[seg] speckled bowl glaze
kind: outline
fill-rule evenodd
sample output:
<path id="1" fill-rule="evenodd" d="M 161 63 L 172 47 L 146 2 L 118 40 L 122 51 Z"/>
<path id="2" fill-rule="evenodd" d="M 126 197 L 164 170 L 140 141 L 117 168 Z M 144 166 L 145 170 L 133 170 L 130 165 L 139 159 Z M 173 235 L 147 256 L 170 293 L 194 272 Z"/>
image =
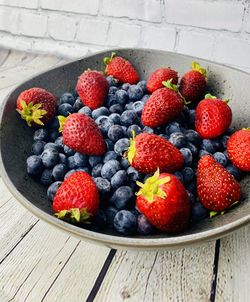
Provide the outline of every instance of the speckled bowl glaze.
<path id="1" fill-rule="evenodd" d="M 58 97 L 65 91 L 73 91 L 78 77 L 87 68 L 103 70 L 103 58 L 111 53 L 111 50 L 91 55 L 47 71 L 26 81 L 13 90 L 6 99 L 2 101 L 0 120 L 0 164 L 1 176 L 9 189 L 20 203 L 35 215 L 53 225 L 83 240 L 87 240 L 114 248 L 149 250 L 156 250 L 181 247 L 193 244 L 198 244 L 204 241 L 212 240 L 226 235 L 250 222 L 250 176 L 245 177 L 241 184 L 245 200 L 238 206 L 224 215 L 212 219 L 208 218 L 192 226 L 184 233 L 174 236 L 163 234 L 145 237 L 146 236 L 121 236 L 111 232 L 95 232 L 69 224 L 54 217 L 48 200 L 46 196 L 46 188 L 28 177 L 26 173 L 26 158 L 30 151 L 33 130 L 20 120 L 15 109 L 16 99 L 20 92 L 34 86 L 46 88 Z M 178 71 L 180 75 L 187 71 L 192 61 L 199 61 L 201 65 L 206 67 L 208 71 L 208 86 L 214 95 L 231 99 L 230 105 L 233 111 L 233 124 L 236 128 L 249 127 L 250 123 L 250 74 L 218 64 L 204 60 L 179 54 L 155 50 L 135 49 L 114 49 L 116 53 L 130 60 L 139 72 L 141 79 L 146 79 L 151 72 L 161 66 L 170 66 Z"/>

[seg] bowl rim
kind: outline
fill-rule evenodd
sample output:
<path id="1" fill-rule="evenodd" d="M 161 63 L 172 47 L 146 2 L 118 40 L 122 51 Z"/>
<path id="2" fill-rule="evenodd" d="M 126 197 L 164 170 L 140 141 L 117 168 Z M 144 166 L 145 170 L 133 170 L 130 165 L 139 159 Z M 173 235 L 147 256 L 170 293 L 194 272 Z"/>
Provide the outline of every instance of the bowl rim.
<path id="1" fill-rule="evenodd" d="M 29 211 L 40 219 L 83 240 L 87 240 L 94 243 L 103 244 L 109 247 L 122 248 L 152 249 L 163 248 L 176 248 L 213 240 L 220 238 L 250 223 L 250 214 L 219 227 L 210 230 L 198 232 L 194 234 L 183 235 L 179 235 L 171 237 L 165 237 L 155 238 L 143 236 L 139 237 L 126 237 L 117 235 L 111 235 L 85 229 L 58 219 L 52 215 L 45 212 L 37 207 L 19 192 L 9 177 L 3 163 L 2 156 L 1 139 L 0 141 L 0 174 L 4 182 L 9 190 L 18 201 Z M 92 57 L 99 54 L 106 54 L 107 52 L 124 51 L 124 50 L 131 51 L 137 50 L 142 51 L 155 52 L 170 55 L 175 55 L 182 57 L 193 59 L 200 60 L 209 64 L 220 66 L 243 73 L 250 77 L 250 73 L 239 69 L 205 59 L 183 54 L 167 51 L 143 48 L 115 48 L 100 51 L 75 59 L 70 60 L 66 63 L 62 63 L 47 69 L 32 76 L 17 85 L 15 85 L 3 100 L 0 109 L 0 130 L 2 123 L 4 109 L 8 101 L 11 94 L 22 85 L 28 82 L 35 77 L 41 76 L 45 73 L 81 60 Z"/>

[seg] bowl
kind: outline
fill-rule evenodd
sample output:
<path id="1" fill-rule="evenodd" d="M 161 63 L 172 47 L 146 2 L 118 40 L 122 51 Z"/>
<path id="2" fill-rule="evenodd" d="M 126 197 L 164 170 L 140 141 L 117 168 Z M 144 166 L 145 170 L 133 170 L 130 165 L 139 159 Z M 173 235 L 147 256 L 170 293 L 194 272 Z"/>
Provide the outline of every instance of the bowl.
<path id="1" fill-rule="evenodd" d="M 20 120 L 15 109 L 16 100 L 21 91 L 35 86 L 47 89 L 57 96 L 61 95 L 65 90 L 73 92 L 78 76 L 88 68 L 99 70 L 104 70 L 103 58 L 113 51 L 131 61 L 139 72 L 141 79 L 146 79 L 151 72 L 161 66 L 170 66 L 178 71 L 180 76 L 189 69 L 192 61 L 197 61 L 203 66 L 207 68 L 208 74 L 208 87 L 213 94 L 223 98 L 229 98 L 233 114 L 233 126 L 238 129 L 249 126 L 250 118 L 250 74 L 239 70 L 194 57 L 164 51 L 140 49 L 116 49 L 101 52 L 71 62 L 49 70 L 27 80 L 14 89 L 2 102 L 0 116 L 0 168 L 1 176 L 11 192 L 19 202 L 35 215 L 49 223 L 83 240 L 87 240 L 113 248 L 156 250 L 181 247 L 215 239 L 226 235 L 250 222 L 250 175 L 246 176 L 241 183 L 243 192 L 243 200 L 239 205 L 222 216 L 220 215 L 212 219 L 208 218 L 191 226 L 186 232 L 176 236 L 164 234 L 159 234 L 152 236 L 120 236 L 116 233 L 111 231 L 104 231 L 96 232 L 67 223 L 54 217 L 51 209 L 51 205 L 46 196 L 46 188 L 41 185 L 28 176 L 26 172 L 26 158 L 30 151 L 33 130 Z"/>

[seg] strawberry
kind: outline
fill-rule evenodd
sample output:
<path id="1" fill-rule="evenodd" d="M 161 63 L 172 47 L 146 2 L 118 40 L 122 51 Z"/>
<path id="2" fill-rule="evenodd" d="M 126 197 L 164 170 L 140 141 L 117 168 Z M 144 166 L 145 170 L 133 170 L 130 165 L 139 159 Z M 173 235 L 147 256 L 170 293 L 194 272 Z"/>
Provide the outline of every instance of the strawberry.
<path id="1" fill-rule="evenodd" d="M 77 152 L 82 153 L 89 155 L 101 155 L 105 152 L 106 148 L 106 144 L 101 132 L 96 124 L 93 119 L 83 114 L 77 113 L 73 113 L 66 118 L 60 115 L 58 118 L 60 122 L 60 127 L 59 131 L 62 131 L 63 143 L 67 146 L 73 150 Z"/>
<path id="2" fill-rule="evenodd" d="M 25 120 L 29 126 L 38 125 L 43 125 L 47 123 L 54 117 L 56 108 L 56 100 L 55 96 L 46 90 L 41 88 L 34 87 L 24 91 L 19 95 L 16 103 L 17 111 L 21 116 L 21 118 Z"/>
<path id="3" fill-rule="evenodd" d="M 228 155 L 230 159 L 236 167 L 243 171 L 250 172 L 250 128 L 245 128 L 234 133 L 228 140 L 227 145 L 227 149 Z"/>
<path id="4" fill-rule="evenodd" d="M 141 133 L 135 137 L 133 132 L 133 138 L 130 139 L 130 145 L 127 154 L 129 163 L 137 170 L 142 173 L 153 173 L 159 168 L 161 172 L 173 172 L 180 169 L 184 163 L 184 159 L 182 153 L 173 145 L 166 139 L 154 134 L 146 133 Z"/>
<path id="5" fill-rule="evenodd" d="M 206 139 L 215 138 L 219 136 L 225 132 L 229 127 L 231 123 L 232 119 L 232 113 L 231 109 L 227 104 L 228 101 L 224 101 L 208 94 L 204 98 L 198 105 L 196 109 L 195 122 L 195 128 L 201 137 Z"/>
<path id="6" fill-rule="evenodd" d="M 205 155 L 200 159 L 198 163 L 197 178 L 197 190 L 199 198 L 202 204 L 208 209 L 214 211 L 223 211 L 231 207 L 233 203 L 234 203 L 240 200 L 241 192 L 239 183 L 235 179 L 229 172 L 210 155 Z"/>
<path id="7" fill-rule="evenodd" d="M 172 84 L 172 79 L 162 83 L 166 86 L 155 91 L 153 93 L 147 101 L 143 109 L 141 118 L 144 125 L 153 128 L 164 125 L 170 122 L 178 116 L 182 112 L 184 105 L 182 98 L 177 91 L 177 85 Z"/>
<path id="8" fill-rule="evenodd" d="M 192 66 L 192 70 L 191 70 L 184 74 L 185 75 L 181 78 L 179 90 L 181 94 L 185 99 L 187 103 L 193 103 L 198 101 L 201 100 L 204 95 L 206 88 L 206 69 L 200 67 L 199 63 L 193 61 Z"/>
<path id="9" fill-rule="evenodd" d="M 146 180 L 145 185 L 137 181 L 137 185 L 141 187 L 137 194 L 136 205 L 140 212 L 145 215 L 149 222 L 159 230 L 170 233 L 175 233 L 183 231 L 188 227 L 190 216 L 190 202 L 186 191 L 182 183 L 173 175 L 166 173 L 160 174 L 158 169 L 154 175 Z"/>
<path id="10" fill-rule="evenodd" d="M 178 82 L 178 73 L 174 70 L 170 68 L 158 68 L 152 73 L 150 75 L 147 81 L 147 90 L 151 93 L 152 93 L 156 90 L 165 86 L 161 83 L 164 81 L 167 81 L 171 79 L 172 79 L 172 83 L 176 85 Z"/>
<path id="11" fill-rule="evenodd" d="M 106 100 L 108 93 L 109 89 L 109 85 L 108 82 L 101 72 L 89 70 L 86 70 L 85 72 L 81 74 L 78 80 L 77 85 L 77 91 L 83 103 L 87 106 L 93 110 L 103 105 Z"/>
<path id="12" fill-rule="evenodd" d="M 53 210 L 57 213 L 55 214 L 58 218 L 68 220 L 72 222 L 77 222 L 88 223 L 92 216 L 93 216 L 97 213 L 99 206 L 99 195 L 97 187 L 94 181 L 90 175 L 84 172 L 80 171 L 72 174 L 68 177 L 63 182 L 57 191 L 55 196 L 53 200 Z"/>
<path id="13" fill-rule="evenodd" d="M 127 60 L 119 56 L 118 56 L 113 52 L 112 51 L 111 57 L 105 57 L 104 59 L 104 63 L 106 66 L 105 73 L 106 71 L 107 76 L 111 76 L 111 75 L 121 82 L 124 83 L 136 84 L 139 80 L 139 76 L 133 65 Z"/>

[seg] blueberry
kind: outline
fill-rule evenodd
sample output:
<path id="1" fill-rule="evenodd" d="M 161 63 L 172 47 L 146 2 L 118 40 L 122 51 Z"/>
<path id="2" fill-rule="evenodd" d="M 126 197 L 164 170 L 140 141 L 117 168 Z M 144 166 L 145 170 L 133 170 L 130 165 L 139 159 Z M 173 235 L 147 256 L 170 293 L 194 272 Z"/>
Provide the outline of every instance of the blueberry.
<path id="1" fill-rule="evenodd" d="M 134 181 L 130 181 L 128 185 L 129 185 L 129 186 L 133 192 L 134 193 L 138 191 L 138 187 L 136 183 Z"/>
<path id="2" fill-rule="evenodd" d="M 83 104 L 80 98 L 77 98 L 73 106 L 73 108 L 74 112 L 78 112 L 83 106 Z"/>
<path id="3" fill-rule="evenodd" d="M 114 149 L 114 143 L 109 139 L 105 139 L 106 144 L 108 152 L 109 151 L 115 150 Z"/>
<path id="4" fill-rule="evenodd" d="M 43 185 L 50 186 L 48 185 L 52 184 L 53 180 L 52 171 L 51 169 L 44 169 L 44 170 L 41 175 L 40 180 L 40 181 Z"/>
<path id="5" fill-rule="evenodd" d="M 134 131 L 135 135 L 137 135 L 141 133 L 142 132 L 141 128 L 137 125 L 132 125 L 128 127 L 127 131 L 127 135 L 128 137 L 132 137 L 132 131 Z"/>
<path id="6" fill-rule="evenodd" d="M 133 110 L 133 102 L 130 102 L 126 104 L 124 108 L 126 109 L 124 110 Z"/>
<path id="7" fill-rule="evenodd" d="M 117 87 L 113 86 L 112 85 L 109 89 L 109 94 L 115 94 L 118 89 Z"/>
<path id="8" fill-rule="evenodd" d="M 173 173 L 175 177 L 177 177 L 183 184 L 183 176 L 181 172 L 179 171 L 177 171 Z"/>
<path id="9" fill-rule="evenodd" d="M 73 113 L 73 109 L 72 105 L 71 105 L 67 103 L 63 103 L 65 104 L 61 104 L 58 108 L 58 111 L 59 115 L 62 115 L 66 117 L 67 116 L 71 113 Z"/>
<path id="10" fill-rule="evenodd" d="M 70 170 L 78 168 L 77 167 L 74 157 L 75 156 L 69 156 L 67 159 L 67 165 L 69 169 Z"/>
<path id="11" fill-rule="evenodd" d="M 142 92 L 145 93 L 147 92 L 147 87 L 146 86 L 147 82 L 144 80 L 142 80 L 138 82 L 137 85 L 137 86 L 142 87 L 140 88 L 144 91 Z"/>
<path id="12" fill-rule="evenodd" d="M 74 155 L 74 160 L 77 168 L 81 167 L 85 167 L 87 165 L 88 161 L 88 159 L 86 155 L 84 154 L 83 154 L 76 152 Z"/>
<path id="13" fill-rule="evenodd" d="M 194 181 L 190 183 L 186 186 L 187 190 L 194 194 L 196 194 L 197 190 L 197 186 L 195 181 Z"/>
<path id="14" fill-rule="evenodd" d="M 198 133 L 195 130 L 189 129 L 185 131 L 185 135 L 188 141 L 195 145 L 195 146 L 199 146 L 201 143 L 201 138 Z"/>
<path id="15" fill-rule="evenodd" d="M 197 147 L 191 143 L 189 141 L 187 144 L 187 147 L 191 152 L 193 156 L 193 157 L 197 155 L 198 151 Z"/>
<path id="16" fill-rule="evenodd" d="M 102 156 L 89 156 L 89 164 L 92 168 L 93 167 L 102 162 Z"/>
<path id="17" fill-rule="evenodd" d="M 67 162 L 67 158 L 65 154 L 61 153 L 59 153 L 58 163 L 61 164 L 65 164 L 66 166 Z"/>
<path id="18" fill-rule="evenodd" d="M 186 184 L 191 183 L 191 182 L 194 178 L 195 175 L 193 169 L 190 167 L 184 167 L 184 169 L 182 171 L 183 178 L 183 182 Z"/>
<path id="19" fill-rule="evenodd" d="M 35 141 L 43 141 L 47 142 L 49 139 L 49 134 L 47 130 L 42 128 L 40 129 L 39 129 L 34 132 L 33 139 Z"/>
<path id="20" fill-rule="evenodd" d="M 121 169 L 120 163 L 116 160 L 109 160 L 111 161 L 107 161 L 103 166 L 101 172 L 102 177 L 110 180 L 115 173 Z"/>
<path id="21" fill-rule="evenodd" d="M 126 208 L 129 204 L 134 195 L 133 191 L 132 190 L 129 186 L 121 186 L 114 192 L 110 200 L 110 202 L 114 204 L 117 209 L 120 210 Z"/>
<path id="22" fill-rule="evenodd" d="M 131 85 L 130 83 L 125 83 L 121 86 L 121 90 L 122 89 L 126 91 L 128 90 Z"/>
<path id="23" fill-rule="evenodd" d="M 135 215 L 129 211 L 125 210 L 122 210 L 117 213 L 114 218 L 114 227 L 117 232 L 127 235 L 135 233 L 137 228 L 137 219 Z"/>
<path id="24" fill-rule="evenodd" d="M 59 121 L 57 117 L 54 117 L 51 121 L 49 125 L 51 129 L 55 129 L 58 130 L 59 128 Z"/>
<path id="25" fill-rule="evenodd" d="M 100 107 L 92 111 L 92 117 L 94 120 L 101 116 L 108 116 L 110 112 L 109 111 L 106 107 Z"/>
<path id="26" fill-rule="evenodd" d="M 116 113 L 121 114 L 123 111 L 123 107 L 119 104 L 115 104 L 111 106 L 110 105 L 109 111 L 112 113 Z"/>
<path id="27" fill-rule="evenodd" d="M 59 136 L 55 141 L 54 143 L 59 146 L 59 150 L 63 150 L 64 146 L 62 136 Z"/>
<path id="28" fill-rule="evenodd" d="M 63 164 L 58 164 L 55 166 L 54 167 L 52 171 L 52 174 L 54 178 L 56 181 L 60 181 L 64 179 L 65 173 L 66 175 L 67 170 L 66 166 Z"/>
<path id="29" fill-rule="evenodd" d="M 124 111 L 121 115 L 121 124 L 125 126 L 130 126 L 130 125 L 138 123 L 138 118 L 136 113 L 132 110 L 128 110 Z"/>
<path id="30" fill-rule="evenodd" d="M 211 141 L 214 147 L 215 151 L 218 150 L 218 151 L 221 150 L 222 146 L 219 139 L 215 139 L 211 140 Z"/>
<path id="31" fill-rule="evenodd" d="M 200 150 L 199 153 L 199 158 L 201 158 L 203 156 L 207 155 L 211 155 L 211 153 L 210 153 L 205 150 Z"/>
<path id="32" fill-rule="evenodd" d="M 79 171 L 84 172 L 90 174 L 89 169 L 86 167 L 82 167 L 75 169 L 75 171 Z M 71 171 L 73 171 L 72 169 Z"/>
<path id="33" fill-rule="evenodd" d="M 41 157 L 43 164 L 46 168 L 51 168 L 57 164 L 58 163 L 59 155 L 58 151 L 54 149 L 45 149 L 42 154 Z"/>
<path id="34" fill-rule="evenodd" d="M 121 122 L 121 118 L 119 114 L 117 113 L 113 113 L 109 115 L 109 119 L 113 121 L 115 125 L 116 124 L 120 124 Z"/>
<path id="35" fill-rule="evenodd" d="M 126 151 L 128 150 L 130 143 L 129 139 L 125 138 L 123 138 L 119 140 L 115 143 L 114 147 L 114 151 L 118 154 L 121 155 Z"/>
<path id="36" fill-rule="evenodd" d="M 68 147 L 69 146 L 64 145 L 64 152 L 67 156 L 71 156 L 75 154 L 75 151 Z"/>
<path id="37" fill-rule="evenodd" d="M 208 212 L 206 208 L 204 208 L 204 206 L 199 202 L 195 202 L 192 207 L 191 213 L 191 217 L 193 221 L 199 221 L 207 217 Z"/>
<path id="38" fill-rule="evenodd" d="M 126 170 L 130 165 L 127 159 L 122 157 L 120 161 L 122 168 L 124 168 Z"/>
<path id="39" fill-rule="evenodd" d="M 64 93 L 59 99 L 58 105 L 60 106 L 62 104 L 68 104 L 73 105 L 75 101 L 75 99 L 71 93 Z"/>
<path id="40" fill-rule="evenodd" d="M 101 193 L 107 193 L 111 191 L 111 186 L 109 181 L 108 180 L 101 177 L 98 177 L 94 179 L 95 182 L 98 189 Z"/>
<path id="41" fill-rule="evenodd" d="M 91 117 L 92 113 L 92 110 L 87 106 L 85 106 L 81 108 L 78 112 L 79 113 L 86 115 L 90 117 Z"/>
<path id="42" fill-rule="evenodd" d="M 186 138 L 182 132 L 175 132 L 170 135 L 169 142 L 170 142 L 175 146 L 178 148 L 180 148 L 185 147 L 187 143 L 187 139 Z"/>
<path id="43" fill-rule="evenodd" d="M 116 95 L 115 93 L 117 102 L 118 103 L 120 104 L 123 105 L 127 103 L 129 98 L 128 93 L 124 90 L 121 89 L 121 90 L 116 91 Z"/>
<path id="44" fill-rule="evenodd" d="M 145 95 L 144 95 L 140 101 L 144 103 L 145 104 L 149 98 L 151 96 L 147 94 Z"/>
<path id="45" fill-rule="evenodd" d="M 134 181 L 138 181 L 142 179 L 142 175 L 134 168 L 131 166 L 127 169 L 127 173 L 130 180 Z"/>
<path id="46" fill-rule="evenodd" d="M 176 132 L 181 132 L 180 126 L 179 123 L 175 122 L 171 122 L 165 129 L 165 133 L 168 135 L 169 135 Z"/>
<path id="47" fill-rule="evenodd" d="M 44 146 L 44 150 L 49 149 L 53 149 L 59 151 L 60 149 L 59 145 L 55 144 L 56 143 L 48 142 L 50 143 L 46 143 Z"/>
<path id="48" fill-rule="evenodd" d="M 113 223 L 114 219 L 115 216 L 118 211 L 113 207 L 110 206 L 108 207 L 104 210 L 106 215 L 107 221 L 108 228 L 109 227 L 113 227 Z"/>
<path id="49" fill-rule="evenodd" d="M 93 168 L 91 173 L 92 177 L 97 178 L 95 177 L 99 177 L 101 176 L 101 172 L 103 165 L 104 164 L 100 163 L 95 166 Z"/>
<path id="50" fill-rule="evenodd" d="M 114 125 L 110 127 L 108 131 L 108 137 L 114 142 L 115 142 L 124 137 L 124 133 L 123 128 L 119 125 Z"/>
<path id="51" fill-rule="evenodd" d="M 126 171 L 122 170 L 120 170 L 114 174 L 111 179 L 111 185 L 113 189 L 116 189 L 125 184 L 127 180 L 127 175 Z"/>
<path id="52" fill-rule="evenodd" d="M 236 130 L 232 127 L 229 127 L 226 132 L 227 135 L 230 135 L 234 133 L 235 131 Z"/>
<path id="53" fill-rule="evenodd" d="M 127 134 L 127 127 L 125 126 L 121 126 L 123 130 L 124 135 L 126 138 Z"/>
<path id="54" fill-rule="evenodd" d="M 140 86 L 136 85 L 131 85 L 128 90 L 128 95 L 130 100 L 136 101 L 141 99 L 142 98 L 144 93 L 142 88 Z"/>
<path id="55" fill-rule="evenodd" d="M 77 85 L 74 89 L 72 94 L 74 98 L 75 99 L 79 97 L 77 89 Z"/>
<path id="56" fill-rule="evenodd" d="M 142 131 L 146 133 L 150 133 L 153 134 L 154 132 L 155 131 L 151 128 L 147 126 L 145 126 Z"/>
<path id="57" fill-rule="evenodd" d="M 229 164 L 226 168 L 230 174 L 232 174 L 235 178 L 236 180 L 240 180 L 242 177 L 242 173 L 238 168 L 231 164 Z"/>
<path id="58" fill-rule="evenodd" d="M 143 110 L 144 104 L 142 101 L 137 101 L 133 103 L 132 106 L 132 110 L 134 110 L 137 114 L 139 116 L 141 115 Z"/>
<path id="59" fill-rule="evenodd" d="M 117 103 L 116 95 L 112 94 L 109 94 L 107 98 L 107 102 L 106 103 L 107 107 L 109 107 Z"/>
<path id="60" fill-rule="evenodd" d="M 212 154 L 215 152 L 215 149 L 213 144 L 211 140 L 207 139 L 203 139 L 202 143 L 201 144 L 200 148 Z"/>
<path id="61" fill-rule="evenodd" d="M 31 150 L 32 154 L 36 155 L 40 155 L 43 152 L 45 144 L 47 144 L 43 141 L 35 141 L 32 145 Z"/>
<path id="62" fill-rule="evenodd" d="M 184 164 L 187 166 L 191 166 L 193 158 L 191 150 L 187 148 L 181 148 L 180 151 L 182 154 L 184 158 Z"/>
<path id="63" fill-rule="evenodd" d="M 109 128 L 113 125 L 114 125 L 114 122 L 106 116 L 102 116 L 98 117 L 95 121 L 98 126 L 100 129 L 104 134 L 108 133 Z"/>
<path id="64" fill-rule="evenodd" d="M 62 183 L 61 181 L 57 181 L 55 182 L 54 182 L 48 187 L 47 192 L 47 196 L 50 201 L 53 201 L 55 195 L 57 191 Z"/>
<path id="65" fill-rule="evenodd" d="M 227 147 L 227 142 L 229 138 L 229 136 L 225 135 L 220 138 L 220 142 L 223 148 L 226 149 Z"/>
<path id="66" fill-rule="evenodd" d="M 137 229 L 138 233 L 142 235 L 148 235 L 152 234 L 153 230 L 153 227 L 152 226 L 147 219 L 143 214 L 142 214 L 138 216 L 137 221 L 138 224 Z"/>
<path id="67" fill-rule="evenodd" d="M 165 134 L 159 134 L 159 136 L 167 140 L 169 139 L 169 136 Z"/>
<path id="68" fill-rule="evenodd" d="M 225 156 L 227 160 L 228 161 L 229 161 L 229 157 L 226 149 L 223 153 Z"/>
<path id="69" fill-rule="evenodd" d="M 216 161 L 225 167 L 226 166 L 228 161 L 224 153 L 220 152 L 215 152 L 213 156 Z"/>
<path id="70" fill-rule="evenodd" d="M 150 174 L 146 174 L 148 175 L 145 175 L 143 179 L 143 183 L 145 183 L 148 178 L 153 176 Z"/>
<path id="71" fill-rule="evenodd" d="M 72 174 L 76 172 L 76 171 L 77 170 L 73 169 L 69 171 L 65 174 L 64 179 L 64 180 L 70 176 Z"/>
<path id="72" fill-rule="evenodd" d="M 43 166 L 42 161 L 40 157 L 41 156 L 34 155 L 32 155 L 28 157 L 26 161 L 27 167 L 27 173 L 30 175 L 38 175 L 42 172 L 44 167 Z"/>
<path id="73" fill-rule="evenodd" d="M 99 210 L 98 212 L 93 218 L 92 222 L 94 227 L 96 227 L 100 229 L 102 229 L 106 226 L 107 222 L 107 218 L 105 212 L 103 210 Z"/>
<path id="74" fill-rule="evenodd" d="M 119 81 L 112 76 L 109 76 L 106 78 L 109 84 L 109 86 L 117 86 L 118 82 Z"/>
<path id="75" fill-rule="evenodd" d="M 50 139 L 50 141 L 55 141 L 60 135 L 60 133 L 56 130 L 52 131 L 51 131 L 49 135 Z"/>
<path id="76" fill-rule="evenodd" d="M 192 204 L 196 203 L 195 202 L 195 198 L 194 194 L 187 190 L 187 195 L 188 193 L 189 200 L 191 203 Z"/>
<path id="77" fill-rule="evenodd" d="M 190 125 L 194 125 L 195 123 L 195 110 L 193 109 L 192 108 L 189 112 L 189 123 Z"/>
<path id="78" fill-rule="evenodd" d="M 103 162 L 104 163 L 106 163 L 108 161 L 114 159 L 112 160 L 117 160 L 119 156 L 118 155 L 115 151 L 109 151 L 104 155 Z"/>

